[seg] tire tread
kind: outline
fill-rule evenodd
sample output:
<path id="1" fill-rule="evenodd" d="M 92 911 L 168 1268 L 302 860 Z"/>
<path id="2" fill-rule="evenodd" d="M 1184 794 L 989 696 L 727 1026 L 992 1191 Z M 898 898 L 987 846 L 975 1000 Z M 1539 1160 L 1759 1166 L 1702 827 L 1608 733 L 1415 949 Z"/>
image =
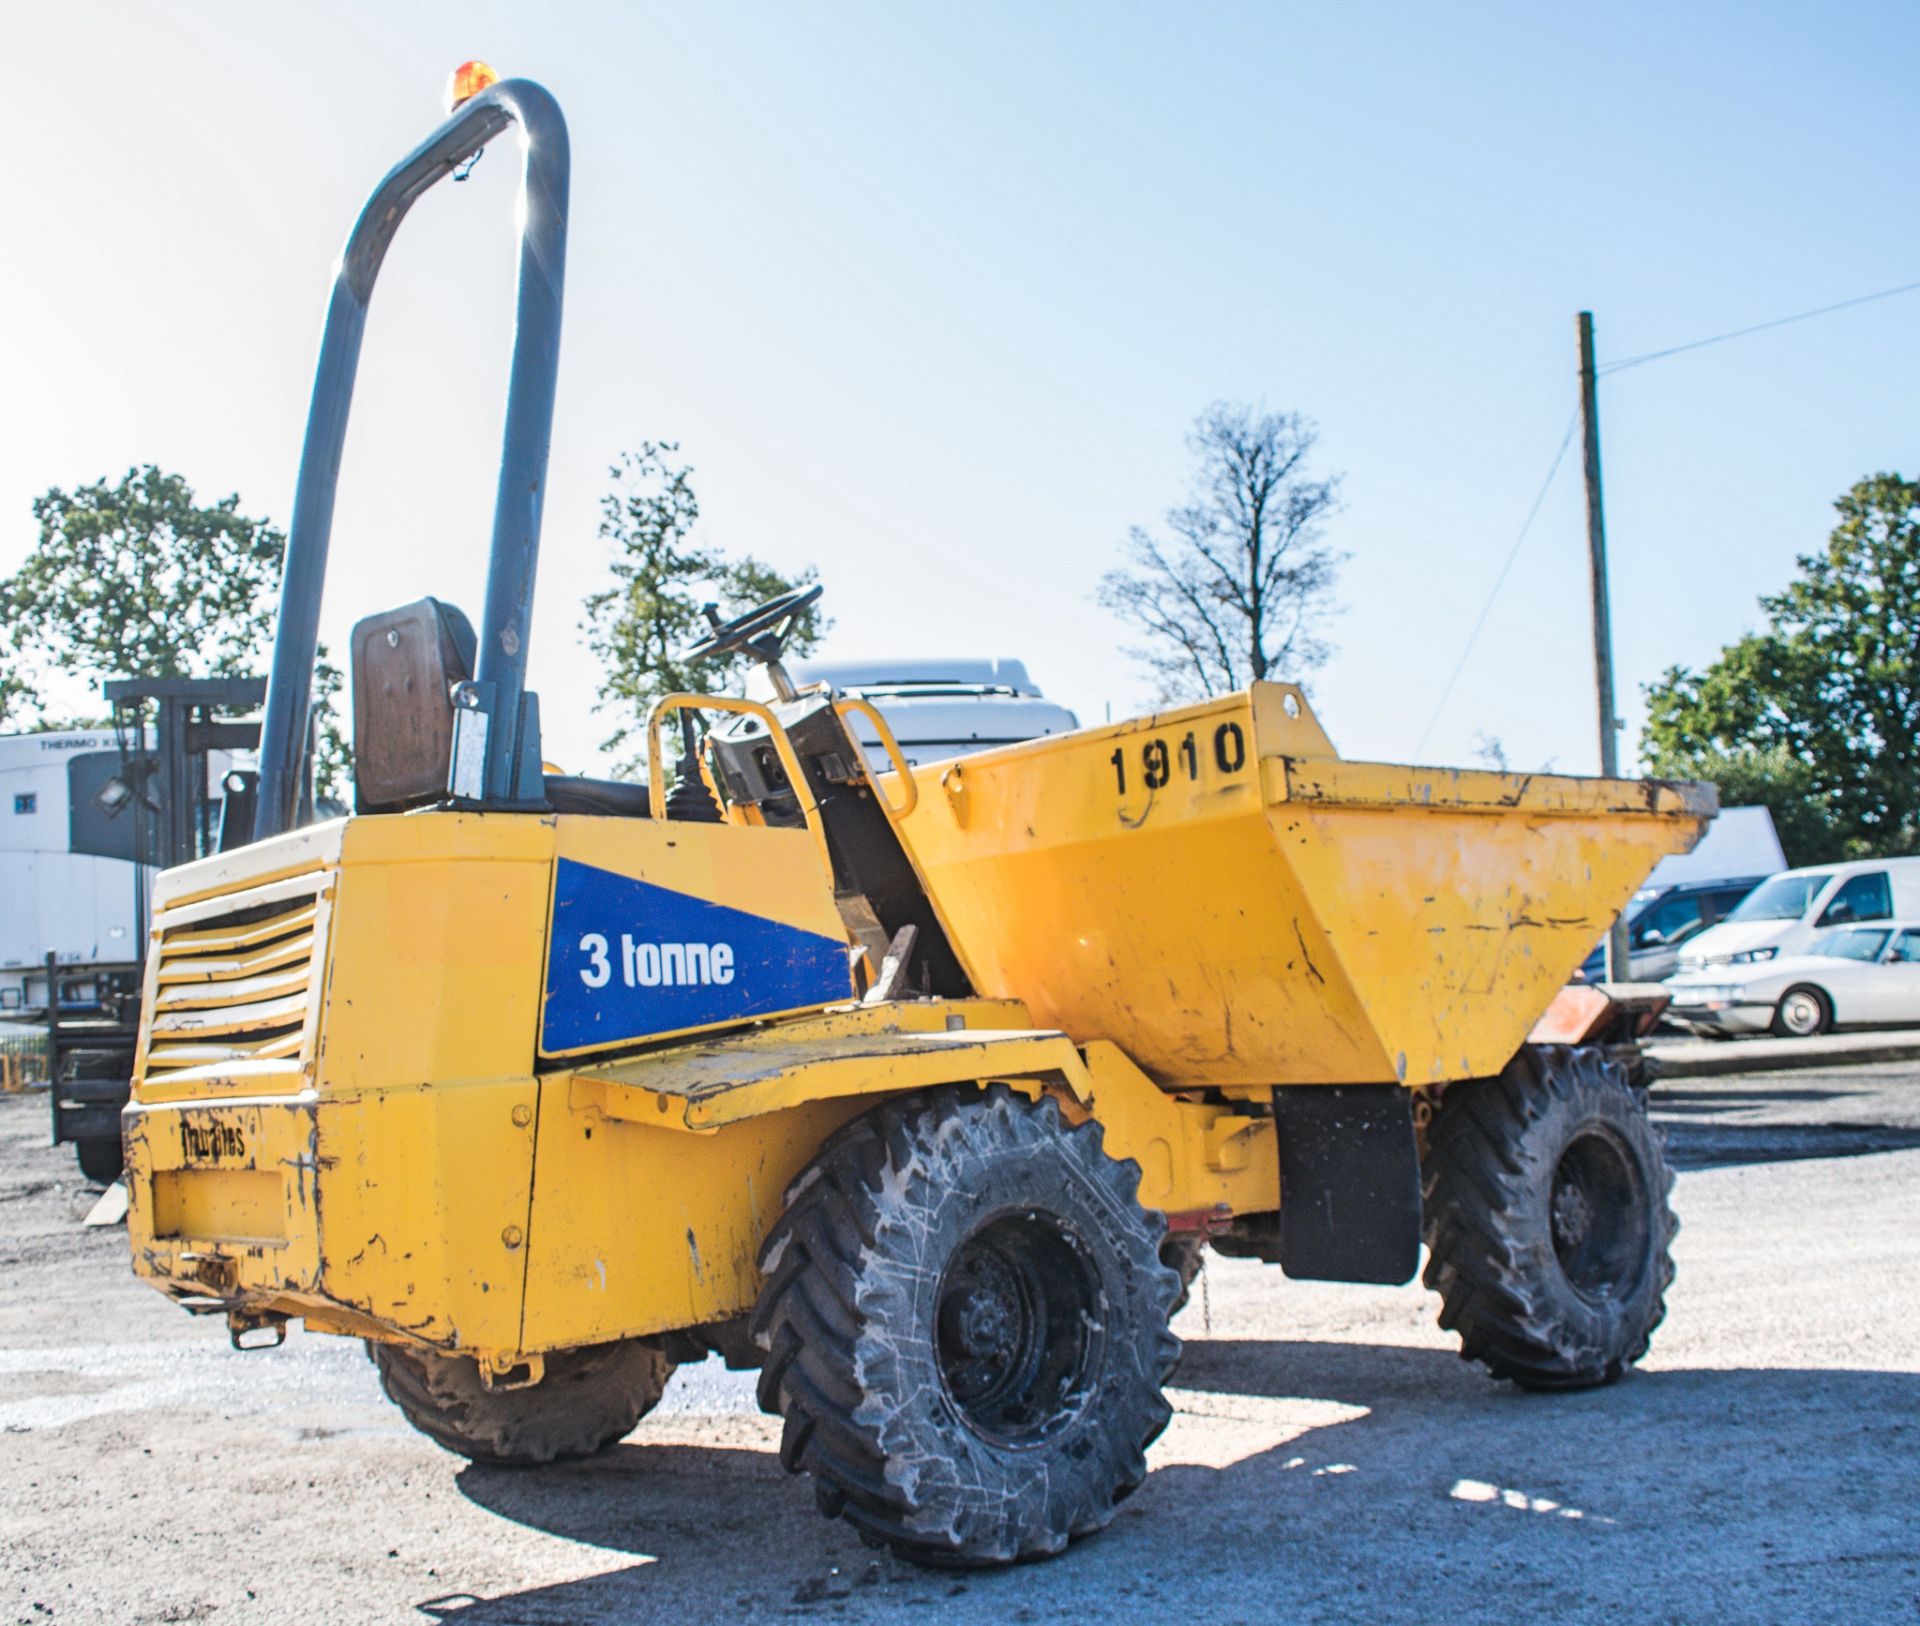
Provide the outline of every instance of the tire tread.
<path id="1" fill-rule="evenodd" d="M 1011 1134 L 1023 1145 L 1042 1137 L 1057 1141 L 1078 1170 L 1101 1184 L 1111 1208 L 1139 1217 L 1137 1245 L 1148 1250 L 1157 1301 L 1167 1315 L 1183 1287 L 1178 1271 L 1160 1262 L 1165 1220 L 1137 1205 L 1138 1166 L 1105 1156 L 1099 1123 L 1069 1124 L 1048 1096 L 1032 1102 L 1000 1084 L 983 1090 L 950 1087 L 883 1103 L 834 1135 L 789 1192 L 789 1206 L 768 1237 L 760 1260 L 768 1278 L 749 1326 L 766 1355 L 758 1392 L 762 1408 L 783 1415 L 782 1465 L 812 1474 L 822 1511 L 845 1518 L 868 1540 L 916 1563 L 944 1568 L 1004 1563 L 1060 1550 L 1071 1539 L 1102 1527 L 1145 1475 L 1145 1449 L 1172 1414 L 1158 1390 L 1178 1360 L 1179 1343 L 1162 1321 L 1151 1354 L 1157 1364 L 1152 1403 L 1136 1409 L 1137 1438 L 1103 1438 L 1096 1447 L 1109 1486 L 1106 1504 L 1065 1514 L 1066 1528 L 1049 1515 L 1019 1537 L 1017 1551 L 984 1553 L 928 1536 L 912 1522 L 918 1509 L 911 1484 L 891 1476 L 878 1425 L 860 1413 L 867 1395 L 856 1377 L 868 1318 L 859 1305 L 859 1278 L 882 1233 L 874 1194 L 895 1172 L 912 1168 L 938 1136 L 960 1136 L 984 1158 L 996 1153 L 996 1133 Z"/>
<path id="2" fill-rule="evenodd" d="M 1422 1180 L 1428 1260 L 1422 1280 L 1442 1298 L 1438 1324 L 1460 1336 L 1463 1357 L 1482 1362 L 1496 1375 L 1533 1389 L 1573 1389 L 1611 1382 L 1644 1354 L 1665 1312 L 1664 1295 L 1674 1276 L 1670 1245 L 1678 1227 L 1669 1202 L 1674 1177 L 1664 1158 L 1660 1132 L 1645 1120 L 1645 1100 L 1627 1083 L 1624 1069 L 1594 1049 L 1527 1045 L 1499 1076 L 1451 1085 L 1431 1128 Z M 1620 1328 L 1620 1343 L 1608 1350 L 1569 1351 L 1557 1311 L 1560 1294 L 1573 1292 L 1561 1276 L 1550 1236 L 1528 1234 L 1527 1213 L 1543 1211 L 1528 1199 L 1553 1178 L 1559 1155 L 1540 1132 L 1548 1114 L 1619 1108 L 1622 1096 L 1644 1124 L 1643 1175 L 1647 1182 L 1654 1289 L 1646 1316 Z"/>
<path id="3" fill-rule="evenodd" d="M 371 1341 L 367 1349 L 387 1395 L 414 1428 L 445 1449 L 478 1462 L 504 1466 L 533 1465 L 590 1456 L 623 1438 L 659 1400 L 673 1367 L 663 1352 L 641 1339 L 548 1355 L 543 1381 L 526 1389 L 487 1389 L 474 1358 Z"/>

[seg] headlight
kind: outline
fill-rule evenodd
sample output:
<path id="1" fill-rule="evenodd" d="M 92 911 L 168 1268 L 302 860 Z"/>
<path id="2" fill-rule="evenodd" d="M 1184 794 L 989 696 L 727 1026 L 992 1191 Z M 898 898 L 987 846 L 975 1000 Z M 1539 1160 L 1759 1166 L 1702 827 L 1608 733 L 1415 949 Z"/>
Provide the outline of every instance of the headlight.
<path id="1" fill-rule="evenodd" d="M 1772 960 L 1779 954 L 1778 946 L 1769 946 L 1734 953 L 1726 957 L 1725 964 L 1743 964 L 1758 963 Z"/>

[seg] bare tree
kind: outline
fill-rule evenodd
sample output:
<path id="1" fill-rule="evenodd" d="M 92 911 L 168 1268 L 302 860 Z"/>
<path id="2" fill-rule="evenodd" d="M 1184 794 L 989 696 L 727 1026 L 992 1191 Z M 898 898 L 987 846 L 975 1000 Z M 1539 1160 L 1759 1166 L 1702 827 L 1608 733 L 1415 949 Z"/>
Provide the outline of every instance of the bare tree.
<path id="1" fill-rule="evenodd" d="M 1511 771 L 1511 765 L 1503 743 L 1498 737 L 1477 729 L 1474 736 L 1473 754 L 1488 769 L 1503 773 Z"/>
<path id="2" fill-rule="evenodd" d="M 1234 690 L 1265 677 L 1297 678 L 1323 664 L 1333 651 L 1319 631 L 1335 612 L 1333 593 L 1343 555 L 1325 544 L 1322 522 L 1338 508 L 1339 477 L 1309 478 L 1305 465 L 1318 440 L 1318 428 L 1309 418 L 1223 402 L 1210 405 L 1196 420 L 1187 442 L 1198 460 L 1190 502 L 1167 513 L 1165 537 L 1133 527 L 1126 550 L 1129 563 L 1102 576 L 1096 600 L 1144 635 L 1146 642 L 1126 650 L 1157 674 L 1164 700 L 1199 698 Z"/>

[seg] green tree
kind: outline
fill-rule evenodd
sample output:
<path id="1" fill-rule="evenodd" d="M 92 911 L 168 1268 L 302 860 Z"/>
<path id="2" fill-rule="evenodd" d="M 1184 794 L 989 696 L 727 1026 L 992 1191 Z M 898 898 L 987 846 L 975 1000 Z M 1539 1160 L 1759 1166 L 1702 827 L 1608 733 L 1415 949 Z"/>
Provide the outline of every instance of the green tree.
<path id="1" fill-rule="evenodd" d="M 317 650 L 313 695 L 315 726 L 313 777 L 316 797 L 352 804 L 353 748 L 342 719 L 345 673 L 331 661 L 324 643 Z"/>
<path id="2" fill-rule="evenodd" d="M 0 654 L 0 719 L 53 722 L 42 687 L 50 674 L 70 674 L 95 692 L 106 678 L 239 676 L 263 670 L 271 645 L 285 535 L 269 522 L 241 514 L 237 495 L 203 506 L 184 478 L 146 464 L 111 484 L 104 479 L 69 490 L 50 489 L 32 504 L 39 531 L 36 547 L 0 591 L 7 633 Z M 323 742 L 315 775 L 322 795 L 339 794 L 350 764 L 348 748 L 330 705 L 322 714 Z M 325 702 L 339 689 L 339 674 L 325 664 L 323 651 L 317 689 Z"/>
<path id="3" fill-rule="evenodd" d="M 29 648 L 56 669 L 84 675 L 240 676 L 255 666 L 268 639 L 284 537 L 270 523 L 239 514 L 237 495 L 202 507 L 184 479 L 150 465 L 130 471 L 114 486 L 103 480 L 70 491 L 51 489 L 32 504 L 39 527 L 38 544 L 8 585 Z"/>
<path id="4" fill-rule="evenodd" d="M 1745 799 L 1771 808 L 1790 859 L 1800 864 L 1850 856 L 1910 855 L 1920 851 L 1920 486 L 1893 473 L 1861 479 L 1834 504 L 1840 517 L 1823 552 L 1800 557 L 1797 577 L 1783 592 L 1760 599 L 1767 625 L 1735 641 L 1701 672 L 1674 667 L 1645 691 L 1649 714 L 1641 754 L 1652 772 L 1715 779 L 1728 806 Z"/>
<path id="5" fill-rule="evenodd" d="M 621 765 L 630 771 L 643 766 L 645 716 L 656 698 L 675 691 L 720 692 L 738 689 L 751 662 L 744 657 L 685 665 L 676 655 L 708 629 L 703 605 L 723 605 L 722 615 L 734 614 L 817 579 L 811 566 L 792 578 L 753 557 L 729 558 L 717 547 L 693 536 L 700 514 L 690 466 L 678 463 L 678 443 L 649 441 L 619 457 L 609 471 L 615 488 L 602 498 L 599 534 L 613 545 L 612 585 L 587 597 L 582 628 L 602 667 L 600 708 L 616 720 L 604 748 L 626 753 Z M 828 623 L 811 609 L 797 623 L 787 649 L 802 656 L 814 648 Z"/>
<path id="6" fill-rule="evenodd" d="M 1813 767 L 1783 746 L 1726 748 L 1708 745 L 1648 761 L 1664 777 L 1708 781 L 1718 786 L 1722 806 L 1767 807 L 1789 863 L 1796 866 L 1836 861 L 1858 855 L 1832 817 L 1826 802 L 1816 788 Z"/>
<path id="7" fill-rule="evenodd" d="M 7 630 L 0 638 L 0 729 L 24 729 L 37 721 L 40 708 L 38 691 L 25 670 L 23 660 L 14 645 L 13 633 L 15 626 L 11 603 L 6 599 L 4 585 L 0 583 L 0 616 L 5 618 Z"/>

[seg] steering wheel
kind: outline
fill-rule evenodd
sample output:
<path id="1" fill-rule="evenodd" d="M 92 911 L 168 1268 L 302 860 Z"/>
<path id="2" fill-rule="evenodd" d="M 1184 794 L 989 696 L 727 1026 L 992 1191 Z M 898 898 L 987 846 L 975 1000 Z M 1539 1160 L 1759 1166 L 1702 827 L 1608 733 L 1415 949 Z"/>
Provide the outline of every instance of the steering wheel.
<path id="1" fill-rule="evenodd" d="M 713 629 L 707 637 L 681 649 L 675 659 L 685 662 L 743 653 L 770 664 L 779 661 L 788 625 L 822 596 L 824 586 L 817 584 L 810 587 L 786 592 L 729 621 L 721 622 L 715 604 L 703 607 Z M 779 628 L 779 635 L 763 641 L 761 636 Z"/>

